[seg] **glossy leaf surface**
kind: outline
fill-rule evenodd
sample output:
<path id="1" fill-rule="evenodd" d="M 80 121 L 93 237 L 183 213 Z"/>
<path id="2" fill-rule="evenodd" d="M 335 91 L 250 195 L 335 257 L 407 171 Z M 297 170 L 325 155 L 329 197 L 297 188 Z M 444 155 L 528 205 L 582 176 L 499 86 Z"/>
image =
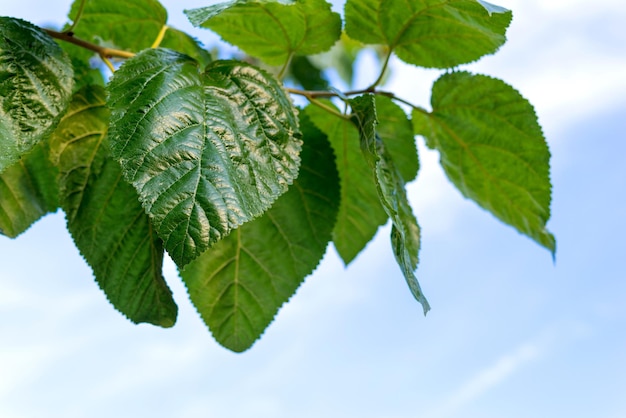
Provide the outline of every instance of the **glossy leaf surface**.
<path id="1" fill-rule="evenodd" d="M 201 46 L 198 41 L 186 33 L 174 28 L 169 27 L 165 33 L 164 37 L 159 47 L 172 49 L 182 53 L 188 55 L 198 61 L 200 66 L 203 67 L 209 64 L 212 60 L 211 54 Z"/>
<path id="2" fill-rule="evenodd" d="M 414 297 L 421 303 L 425 314 L 429 311 L 430 307 L 415 276 L 414 272 L 419 262 L 418 255 L 420 247 L 420 228 L 409 204 L 401 174 L 376 131 L 377 120 L 374 96 L 366 95 L 353 99 L 350 103 L 353 110 L 353 118 L 359 129 L 361 137 L 361 147 L 375 175 L 376 183 L 379 196 L 382 205 L 392 222 L 391 242 L 395 257 Z"/>
<path id="3" fill-rule="evenodd" d="M 441 163 L 448 177 L 465 196 L 473 200 L 504 222 L 514 227 L 554 253 L 555 249 L 555 238 L 545 228 L 550 215 L 551 189 L 549 170 L 550 153 L 533 108 L 515 89 L 500 80 L 481 75 L 475 75 L 465 72 L 454 72 L 441 77 L 434 85 L 431 99 L 433 110 L 431 114 L 414 111 L 413 118 L 415 132 L 426 137 L 430 145 L 441 153 Z"/>
<path id="4" fill-rule="evenodd" d="M 474 61 L 485 55 L 494 53 L 506 41 L 505 34 L 512 17 L 511 12 L 493 7 L 489 10 L 476 0 L 347 0 L 345 8 L 346 32 L 350 37 L 368 44 L 383 44 L 392 49 L 400 59 L 408 63 L 430 68 L 449 68 Z"/>
<path id="5" fill-rule="evenodd" d="M 325 136 L 308 121 L 303 120 L 302 127 L 304 142 L 300 175 L 287 192 L 261 217 L 242 226 L 203 254 L 182 272 L 191 299 L 216 339 L 227 348 L 239 352 L 248 349 L 261 335 L 273 319 L 281 305 L 291 297 L 307 275 L 314 270 L 323 256 L 330 240 L 339 204 L 339 184 L 332 150 Z"/>
<path id="6" fill-rule="evenodd" d="M 134 323 L 145 322 L 166 327 L 172 326 L 176 321 L 177 307 L 161 273 L 164 252 L 162 243 L 153 230 L 132 186 L 125 182 L 118 164 L 110 158 L 106 138 L 109 111 L 106 107 L 104 89 L 100 87 L 84 88 L 75 95 L 68 112 L 53 135 L 51 142 L 51 156 L 60 169 L 59 185 L 62 207 L 66 213 L 68 228 L 80 252 L 93 270 L 97 282 L 111 303 Z"/>
<path id="7" fill-rule="evenodd" d="M 39 143 L 30 153 L 6 169 L 0 176 L 0 233 L 9 237 L 14 238 L 26 230 L 37 220 L 48 213 L 56 211 L 58 207 L 58 190 L 56 186 L 57 169 L 48 160 L 48 142 L 44 141 Z"/>
<path id="8" fill-rule="evenodd" d="M 341 20 L 339 15 L 331 11 L 330 4 L 323 0 L 300 0 L 287 4 L 276 1 L 258 0 L 235 0 L 202 8 L 185 11 L 192 24 L 211 29 L 217 33 L 226 41 L 239 47 L 248 54 L 262 59 L 270 65 L 283 65 L 293 54 L 315 54 L 328 50 L 339 39 L 341 31 Z"/>
<path id="9" fill-rule="evenodd" d="M 350 263 L 370 241 L 376 233 L 379 227 L 387 221 L 388 217 L 379 201 L 375 180 L 372 172 L 360 148 L 359 132 L 355 125 L 348 119 L 338 117 L 314 105 L 310 105 L 304 110 L 317 127 L 327 135 L 336 155 L 341 188 L 341 202 L 336 225 L 333 232 L 333 242 L 339 254 L 346 265 Z"/>
<path id="10" fill-rule="evenodd" d="M 51 134 L 69 104 L 73 83 L 73 72 L 69 58 L 53 40 L 45 32 L 31 24 L 19 19 L 0 17 L 0 173 L 12 164 Z"/>
<path id="11" fill-rule="evenodd" d="M 145 50 L 126 62 L 115 74 L 109 85 L 109 104 L 112 110 L 110 135 L 113 155 L 121 164 L 126 179 L 133 184 L 147 213 L 174 261 L 182 267 L 202 253 L 212 244 L 226 236 L 231 230 L 261 214 L 282 194 L 297 175 L 301 143 L 295 109 L 279 83 L 266 73 L 248 64 L 237 61 L 214 61 L 203 72 L 189 56 L 163 49 Z"/>

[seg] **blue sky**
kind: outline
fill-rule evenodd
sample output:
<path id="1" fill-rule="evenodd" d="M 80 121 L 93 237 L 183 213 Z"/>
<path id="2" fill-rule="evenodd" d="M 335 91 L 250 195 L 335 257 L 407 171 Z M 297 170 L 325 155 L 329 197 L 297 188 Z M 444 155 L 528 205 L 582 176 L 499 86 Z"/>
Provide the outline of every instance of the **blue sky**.
<path id="1" fill-rule="evenodd" d="M 424 233 L 418 276 L 433 308 L 426 318 L 412 298 L 389 249 L 387 226 L 351 266 L 345 270 L 332 249 L 257 344 L 245 354 L 233 354 L 216 344 L 188 300 L 172 263 L 166 264 L 166 275 L 180 307 L 178 324 L 170 330 L 129 323 L 107 303 L 65 231 L 62 213 L 47 217 L 15 241 L 0 237 L 0 416 L 9 418 L 44 417 L 241 417 L 486 418 L 569 417 L 621 418 L 626 416 L 626 244 L 626 140 L 626 8 L 617 0 L 502 0 L 497 3 L 515 11 L 508 42 L 499 53 L 470 66 L 469 70 L 496 76 L 513 85 L 535 105 L 552 152 L 553 214 L 549 227 L 559 240 L 555 264 L 548 252 L 461 197 L 446 180 L 433 153 L 420 146 L 422 170 L 417 181 L 409 186 L 409 194 Z M 417 70 L 395 61 L 388 88 L 419 104 L 428 105 L 430 85 L 440 72 Z M 39 22 L 62 22 L 70 1 L 9 0 L 0 7 L 0 13 Z M 169 1 L 170 18 L 177 27 L 186 28 L 180 9 L 207 5 L 204 1 Z M 207 32 L 195 32 L 208 41 Z M 369 74 L 359 75 L 365 85 Z"/>

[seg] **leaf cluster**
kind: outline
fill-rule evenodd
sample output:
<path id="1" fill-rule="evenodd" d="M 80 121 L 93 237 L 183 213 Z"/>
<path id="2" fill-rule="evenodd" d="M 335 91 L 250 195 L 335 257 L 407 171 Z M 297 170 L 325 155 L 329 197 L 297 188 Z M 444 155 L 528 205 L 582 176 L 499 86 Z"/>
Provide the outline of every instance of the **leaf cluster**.
<path id="1" fill-rule="evenodd" d="M 504 42 L 512 12 L 480 0 L 347 0 L 342 17 L 324 0 L 234 0 L 185 12 L 193 25 L 211 30 L 242 51 L 238 59 L 216 60 L 196 39 L 168 25 L 166 9 L 156 0 L 75 0 L 63 31 L 45 30 L 18 18 L 0 17 L 0 233 L 14 239 L 45 214 L 63 209 L 70 234 L 111 304 L 132 321 L 168 327 L 176 322 L 177 307 L 161 271 L 165 252 L 175 261 L 195 307 L 217 340 L 232 351 L 244 351 L 257 340 L 282 306 L 317 266 L 331 241 L 346 265 L 353 261 L 385 222 L 391 221 L 391 248 L 412 293 L 427 313 L 429 306 L 414 273 L 419 263 L 420 229 L 407 197 L 405 185 L 417 177 L 419 166 L 415 137 L 422 136 L 429 147 L 439 152 L 444 172 L 462 194 L 554 253 L 555 239 L 545 228 L 550 215 L 549 151 L 532 106 L 513 88 L 499 79 L 451 69 L 496 52 Z M 391 56 L 413 65 L 446 70 L 433 86 L 430 112 L 381 89 Z M 341 92 L 331 86 L 326 70 L 333 67 L 349 84 L 358 53 L 365 48 L 374 48 L 382 59 L 379 75 L 367 89 Z M 310 103 L 303 108 L 294 107 L 292 96 L 302 96 Z M 99 60 L 112 74 L 92 62 Z"/>

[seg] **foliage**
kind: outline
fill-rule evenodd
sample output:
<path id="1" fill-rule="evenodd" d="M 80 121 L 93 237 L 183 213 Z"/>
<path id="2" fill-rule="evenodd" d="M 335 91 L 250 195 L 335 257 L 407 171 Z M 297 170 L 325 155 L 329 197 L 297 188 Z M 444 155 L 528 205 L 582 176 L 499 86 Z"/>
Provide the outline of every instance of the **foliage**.
<path id="1" fill-rule="evenodd" d="M 443 170 L 462 194 L 555 254 L 555 239 L 545 228 L 550 215 L 549 151 L 532 106 L 513 88 L 499 79 L 452 69 L 496 52 L 504 42 L 512 12 L 480 0 L 347 0 L 342 17 L 324 0 L 235 0 L 184 12 L 193 25 L 211 30 L 246 53 L 237 59 L 215 60 L 193 37 L 167 25 L 167 12 L 157 0 L 75 0 L 63 32 L 44 29 L 14 17 L 0 19 L 0 233 L 14 239 L 39 218 L 60 208 L 66 213 L 67 228 L 111 304 L 132 321 L 168 327 L 176 322 L 177 308 L 161 271 L 165 252 L 175 261 L 194 305 L 217 340 L 232 351 L 245 351 L 257 340 L 282 306 L 317 266 L 331 241 L 346 265 L 352 262 L 386 221 L 391 220 L 391 248 L 412 293 L 427 313 L 429 306 L 415 275 L 420 247 L 420 228 L 407 198 L 405 184 L 416 178 L 419 168 L 415 137 L 422 136 L 429 147 L 439 152 Z M 448 70 L 433 84 L 431 112 L 381 88 L 392 55 L 412 65 Z M 341 92 L 332 86 L 325 69 L 332 67 L 350 84 L 358 52 L 372 47 L 382 56 L 379 77 L 366 89 Z M 303 96 L 309 103 L 304 109 L 295 108 L 291 96 Z M 112 75 L 90 65 L 96 55 Z"/>

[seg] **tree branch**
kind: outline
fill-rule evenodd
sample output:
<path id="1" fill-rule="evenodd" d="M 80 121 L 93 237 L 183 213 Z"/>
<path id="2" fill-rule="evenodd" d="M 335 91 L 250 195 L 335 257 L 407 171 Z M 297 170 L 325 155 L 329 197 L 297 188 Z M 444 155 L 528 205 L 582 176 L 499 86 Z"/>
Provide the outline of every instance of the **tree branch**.
<path id="1" fill-rule="evenodd" d="M 45 32 L 53 38 L 61 40 L 78 46 L 94 52 L 100 56 L 107 59 L 114 58 L 125 58 L 125 59 L 133 57 L 135 54 L 131 52 L 111 48 L 103 47 L 81 39 L 74 36 L 73 32 L 60 32 L 48 29 L 44 29 Z"/>

